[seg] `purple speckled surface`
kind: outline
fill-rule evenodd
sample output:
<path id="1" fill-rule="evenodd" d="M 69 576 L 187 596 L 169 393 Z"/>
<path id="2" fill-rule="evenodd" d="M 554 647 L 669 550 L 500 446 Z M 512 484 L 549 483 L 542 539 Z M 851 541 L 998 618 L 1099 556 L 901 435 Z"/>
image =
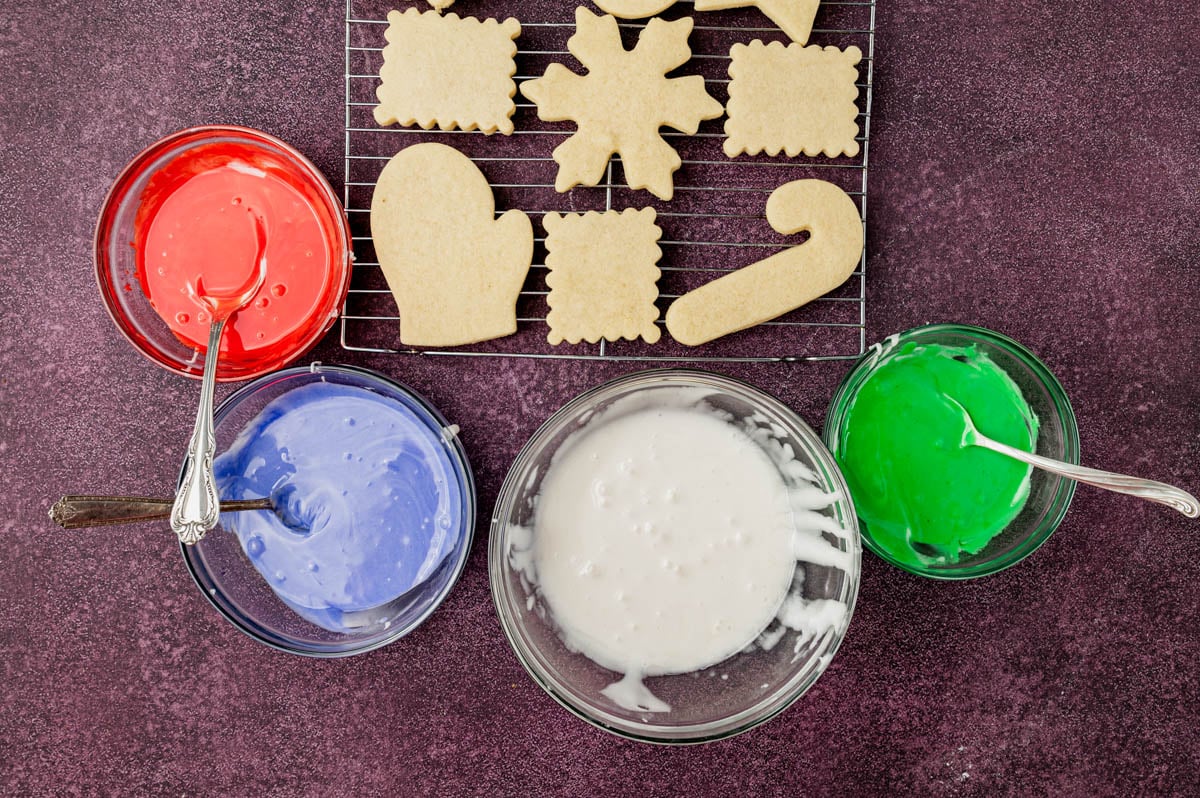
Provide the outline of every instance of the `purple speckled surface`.
<path id="1" fill-rule="evenodd" d="M 8 0 L 0 27 L 0 492 L 0 793 L 8 795 L 591 795 L 1196 795 L 1200 781 L 1200 527 L 1161 507 L 1082 488 L 1065 523 L 1045 547 L 1017 568 L 975 583 L 941 584 L 907 575 L 866 554 L 859 604 L 843 648 L 814 689 L 780 718 L 730 741 L 680 750 L 628 743 L 591 728 L 558 707 L 525 674 L 504 641 L 488 596 L 483 522 L 464 577 L 432 620 L 396 645 L 352 660 L 316 662 L 270 651 L 238 633 L 201 598 L 161 525 L 70 535 L 50 527 L 45 510 L 63 492 L 168 493 L 192 422 L 196 386 L 136 356 L 108 319 L 95 291 L 90 254 L 91 229 L 107 186 L 134 152 L 161 135 L 191 124 L 226 121 L 258 127 L 292 142 L 335 179 L 342 170 L 343 5 L 215 0 L 192 4 Z M 880 1 L 870 196 L 869 339 L 928 321 L 968 321 L 1009 333 L 1041 355 L 1068 388 L 1080 421 L 1085 462 L 1200 489 L 1200 351 L 1200 118 L 1193 95 L 1200 78 L 1200 17 L 1185 3 L 1149 0 Z M 629 365 L 366 357 L 342 352 L 331 336 L 313 357 L 371 366 L 412 384 L 462 427 L 478 477 L 485 520 L 509 461 L 534 428 L 572 394 L 630 369 Z M 723 368 L 777 394 L 817 426 L 845 363 Z"/>

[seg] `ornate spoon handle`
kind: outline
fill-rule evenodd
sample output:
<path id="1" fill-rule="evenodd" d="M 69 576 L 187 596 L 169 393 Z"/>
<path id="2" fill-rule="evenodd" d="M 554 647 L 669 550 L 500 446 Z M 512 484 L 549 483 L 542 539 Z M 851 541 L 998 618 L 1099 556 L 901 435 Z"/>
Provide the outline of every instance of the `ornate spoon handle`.
<path id="1" fill-rule="evenodd" d="M 1164 483 L 1070 464 L 1022 451 L 977 433 L 973 443 L 1053 473 L 1096 487 L 1134 496 L 1169 506 L 1190 518 L 1200 517 L 1200 500 L 1185 491 Z"/>
<path id="2" fill-rule="evenodd" d="M 183 544 L 193 545 L 201 540 L 207 531 L 216 525 L 221 510 L 213 473 L 213 460 L 216 446 L 213 421 L 213 398 L 220 341 L 226 318 L 213 319 L 206 353 L 199 407 L 185 462 L 184 475 L 177 492 L 170 516 L 171 526 Z"/>
<path id="3" fill-rule="evenodd" d="M 173 503 L 171 499 L 135 497 L 82 496 L 72 495 L 62 497 L 50 510 L 49 515 L 52 520 L 64 529 L 108 526 L 169 518 Z M 232 512 L 254 510 L 274 510 L 270 499 L 226 501 L 221 506 L 222 512 Z"/>

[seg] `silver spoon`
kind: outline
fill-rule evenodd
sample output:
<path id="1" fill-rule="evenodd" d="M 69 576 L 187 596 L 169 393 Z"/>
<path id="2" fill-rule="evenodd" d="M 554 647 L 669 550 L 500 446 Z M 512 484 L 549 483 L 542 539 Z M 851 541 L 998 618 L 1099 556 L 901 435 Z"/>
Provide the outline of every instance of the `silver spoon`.
<path id="1" fill-rule="evenodd" d="M 210 333 L 206 351 L 199 407 L 184 466 L 184 476 L 175 497 L 170 516 L 171 528 L 185 545 L 195 545 L 218 522 L 220 507 L 213 472 L 213 461 L 216 443 L 213 426 L 213 396 L 221 336 L 228 318 L 251 301 L 264 282 L 267 268 L 265 223 L 260 215 L 250 209 L 254 220 L 257 243 L 254 270 L 247 283 L 228 295 L 215 295 L 205 292 L 202 285 L 188 286 L 193 298 L 205 306 L 211 318 Z"/>
<path id="2" fill-rule="evenodd" d="M 174 500 L 142 497 L 123 497 L 70 495 L 63 497 L 50 508 L 49 517 L 63 529 L 72 529 L 107 526 L 165 519 L 169 518 Z M 271 498 L 227 501 L 221 503 L 220 508 L 221 513 L 257 510 L 267 510 L 280 514 Z"/>
<path id="3" fill-rule="evenodd" d="M 138 497 L 79 495 L 69 495 L 61 498 L 50 509 L 49 518 L 64 529 L 73 529 L 110 526 L 168 519 L 172 511 L 173 499 Z M 252 511 L 269 511 L 288 529 L 301 534 L 308 534 L 313 530 L 302 507 L 292 502 L 281 492 L 273 492 L 271 497 L 223 501 L 219 504 L 221 514 Z"/>
<path id="4" fill-rule="evenodd" d="M 1200 501 L 1194 496 L 1180 489 L 1164 483 L 1094 469 L 1062 462 L 1020 450 L 989 438 L 978 431 L 968 411 L 953 398 L 946 398 L 962 412 L 964 427 L 961 445 L 985 448 L 1052 473 L 1096 487 L 1141 498 L 1169 506 L 1190 518 L 1200 517 Z"/>

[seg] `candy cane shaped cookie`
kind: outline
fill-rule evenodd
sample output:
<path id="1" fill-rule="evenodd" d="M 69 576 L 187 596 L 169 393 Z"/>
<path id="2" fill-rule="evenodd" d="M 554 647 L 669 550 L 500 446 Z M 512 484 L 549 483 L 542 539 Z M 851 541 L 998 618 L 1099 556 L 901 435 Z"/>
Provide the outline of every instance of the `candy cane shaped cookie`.
<path id="1" fill-rule="evenodd" d="M 806 179 L 786 183 L 771 193 L 766 206 L 766 219 L 777 232 L 788 235 L 806 231 L 811 235 L 805 242 L 708 283 L 674 300 L 665 316 L 666 327 L 675 340 L 692 347 L 778 317 L 827 293 L 846 281 L 858 265 L 864 245 L 864 227 L 857 205 L 842 189 L 823 180 Z"/>

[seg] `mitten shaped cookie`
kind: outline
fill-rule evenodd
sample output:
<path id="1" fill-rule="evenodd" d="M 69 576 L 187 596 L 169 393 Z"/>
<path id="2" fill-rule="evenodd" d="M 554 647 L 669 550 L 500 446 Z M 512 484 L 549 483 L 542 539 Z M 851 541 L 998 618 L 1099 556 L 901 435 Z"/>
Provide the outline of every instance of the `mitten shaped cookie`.
<path id="1" fill-rule="evenodd" d="M 511 209 L 496 219 L 494 196 L 486 178 L 469 158 L 449 146 L 424 142 L 401 151 L 388 162 L 378 179 L 372 201 L 370 221 L 378 261 L 399 308 L 401 343 L 413 346 L 456 346 L 502 337 L 516 332 L 516 301 L 532 261 L 533 235 L 530 219 L 521 211 Z"/>

